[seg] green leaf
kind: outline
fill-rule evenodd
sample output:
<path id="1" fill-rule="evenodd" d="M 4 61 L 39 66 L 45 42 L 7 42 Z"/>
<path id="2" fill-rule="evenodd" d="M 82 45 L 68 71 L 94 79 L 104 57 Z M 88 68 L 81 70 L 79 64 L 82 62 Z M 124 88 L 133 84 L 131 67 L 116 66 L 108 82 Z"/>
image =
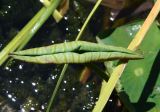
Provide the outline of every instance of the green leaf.
<path id="1" fill-rule="evenodd" d="M 81 41 L 74 41 L 72 42 L 67 42 L 53 45 L 45 47 L 35 48 L 22 51 L 15 52 L 11 55 L 13 58 L 29 62 L 45 64 L 50 63 L 62 64 L 65 63 L 88 63 L 94 61 L 114 60 L 117 59 L 139 59 L 143 57 L 139 54 L 121 47 L 110 46 L 93 43 L 89 42 Z"/>
<path id="2" fill-rule="evenodd" d="M 160 47 L 160 41 L 159 34 L 160 36 L 160 31 L 155 22 L 150 29 L 140 47 L 139 48 L 139 53 L 140 51 L 144 55 L 144 59 L 140 60 L 129 61 L 129 62 L 120 80 L 124 91 L 121 92 L 126 93 L 128 96 L 130 101 L 133 105 L 135 109 L 136 110 L 132 109 L 131 111 L 142 112 L 160 112 L 160 76 Z M 111 45 L 127 47 L 130 42 L 140 27 L 142 22 L 134 22 L 136 23 L 129 24 L 116 29 L 112 34 L 112 35 L 107 38 L 100 40 L 106 44 L 110 44 Z M 126 100 L 124 96 L 122 100 Z"/>

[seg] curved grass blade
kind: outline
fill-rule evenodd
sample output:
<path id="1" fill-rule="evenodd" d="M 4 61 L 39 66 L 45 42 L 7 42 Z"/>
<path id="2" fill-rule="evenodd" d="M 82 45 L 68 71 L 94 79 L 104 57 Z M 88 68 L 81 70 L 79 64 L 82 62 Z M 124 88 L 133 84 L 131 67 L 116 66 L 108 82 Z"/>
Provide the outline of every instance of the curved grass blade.
<path id="1" fill-rule="evenodd" d="M 11 56 L 16 59 L 28 62 L 44 64 L 53 63 L 57 64 L 70 63 L 88 63 L 98 61 L 114 60 L 119 59 L 138 59 L 142 58 L 142 56 L 136 53 L 121 47 L 119 47 L 104 45 L 89 42 L 81 41 L 75 41 L 71 42 L 67 42 L 59 44 L 57 44 L 45 47 L 35 48 L 22 51 L 14 52 Z"/>

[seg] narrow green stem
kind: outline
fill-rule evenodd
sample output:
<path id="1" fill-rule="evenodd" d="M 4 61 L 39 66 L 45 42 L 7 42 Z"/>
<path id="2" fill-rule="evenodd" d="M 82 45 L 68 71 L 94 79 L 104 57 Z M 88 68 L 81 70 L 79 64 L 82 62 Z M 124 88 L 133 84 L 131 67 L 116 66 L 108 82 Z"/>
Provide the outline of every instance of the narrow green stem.
<path id="1" fill-rule="evenodd" d="M 61 0 L 54 0 L 54 2 L 49 6 L 47 8 L 43 7 L 30 21 L 14 38 L 13 39 L 0 53 L 0 65 L 1 65 L 5 62 L 8 57 L 8 55 L 9 53 L 14 51 L 26 40 L 27 40 L 26 44 L 29 41 L 44 23 L 53 12 L 56 8 Z"/>
<path id="2" fill-rule="evenodd" d="M 86 20 L 81 28 L 81 29 L 76 39 L 77 40 L 79 40 L 82 35 L 82 34 L 84 31 L 91 18 L 100 4 L 102 1 L 103 0 L 98 0 L 92 10 L 88 16 Z"/>
<path id="3" fill-rule="evenodd" d="M 49 102 L 49 106 L 47 107 L 47 111 L 45 112 L 50 112 L 51 106 L 53 104 L 56 94 L 61 83 L 64 77 L 66 71 L 68 67 L 68 64 L 65 64 L 63 68 L 57 83 L 52 95 L 51 100 Z M 100 4 L 102 0 L 98 0 L 94 7 L 88 16 L 80 31 L 75 40 L 77 41 L 78 40 L 81 38 L 82 34 L 84 31 L 91 18 Z"/>
<path id="4" fill-rule="evenodd" d="M 55 99 L 56 95 L 57 92 L 63 79 L 63 78 L 68 67 L 68 64 L 65 64 L 60 75 L 55 88 L 53 92 L 52 96 L 48 105 L 46 112 L 50 112 L 51 107 L 54 99 Z"/>

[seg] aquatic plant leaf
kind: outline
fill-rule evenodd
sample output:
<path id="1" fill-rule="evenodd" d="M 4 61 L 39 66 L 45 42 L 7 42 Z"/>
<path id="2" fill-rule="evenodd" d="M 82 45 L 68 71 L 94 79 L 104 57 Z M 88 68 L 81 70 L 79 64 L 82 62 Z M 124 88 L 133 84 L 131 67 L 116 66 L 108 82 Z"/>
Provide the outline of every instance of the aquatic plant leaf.
<path id="1" fill-rule="evenodd" d="M 123 73 L 123 74 L 120 80 L 123 90 L 118 92 L 120 93 L 119 94 L 124 104 L 124 105 L 128 105 L 130 103 L 125 103 L 126 100 L 130 100 L 128 101 L 133 104 L 134 109 L 129 108 L 131 112 L 160 112 L 160 100 L 159 102 L 160 95 L 160 90 L 159 92 L 160 85 L 160 65 L 159 67 L 160 61 L 160 41 L 159 34 L 160 36 L 160 31 L 155 22 L 150 29 L 142 43 L 139 48 L 139 51 L 143 53 L 144 57 L 145 58 L 141 60 L 129 61 L 129 62 L 126 68 Z M 141 22 L 137 22 L 117 28 L 110 36 L 106 38 L 101 40 L 103 42 L 106 44 L 127 47 L 130 42 L 143 23 L 143 21 L 139 21 Z M 121 96 L 124 92 L 126 97 Z"/>
<path id="2" fill-rule="evenodd" d="M 118 59 L 139 59 L 143 57 L 139 54 L 121 47 L 119 47 L 104 45 L 89 42 L 81 41 L 74 41 L 72 42 L 67 42 L 53 45 L 45 47 L 35 48 L 22 51 L 15 52 L 10 55 L 13 57 L 13 58 L 29 62 L 45 64 L 50 63 L 60 64 L 67 63 L 87 63 L 95 61 L 113 60 Z"/>

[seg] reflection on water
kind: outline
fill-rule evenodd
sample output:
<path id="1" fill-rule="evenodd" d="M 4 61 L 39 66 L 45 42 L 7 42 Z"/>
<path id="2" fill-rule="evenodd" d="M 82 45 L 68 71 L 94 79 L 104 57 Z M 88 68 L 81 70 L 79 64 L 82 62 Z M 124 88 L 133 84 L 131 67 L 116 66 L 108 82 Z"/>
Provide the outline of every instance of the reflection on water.
<path id="1" fill-rule="evenodd" d="M 3 107 L 5 106 L 8 109 L 19 110 L 23 111 L 38 110 L 44 111 L 50 98 L 58 77 L 61 71 L 62 67 L 63 66 L 47 65 L 34 65 L 26 63 L 18 62 L 16 61 L 12 66 L 8 67 L 1 68 L 0 73 L 1 73 L 0 78 L 0 89 L 1 89 L 0 93 L 1 101 L 0 106 Z M 59 112 L 67 110 L 74 111 L 79 110 L 87 111 L 92 109 L 94 105 L 98 95 L 98 91 L 97 91 L 100 86 L 100 84 L 98 88 L 97 83 L 95 80 L 91 80 L 87 83 L 82 85 L 79 81 L 79 74 L 81 70 L 81 67 L 76 66 L 75 70 L 74 66 L 70 66 L 67 72 L 62 84 L 59 92 L 57 96 L 56 102 L 54 107 L 56 112 Z"/>

